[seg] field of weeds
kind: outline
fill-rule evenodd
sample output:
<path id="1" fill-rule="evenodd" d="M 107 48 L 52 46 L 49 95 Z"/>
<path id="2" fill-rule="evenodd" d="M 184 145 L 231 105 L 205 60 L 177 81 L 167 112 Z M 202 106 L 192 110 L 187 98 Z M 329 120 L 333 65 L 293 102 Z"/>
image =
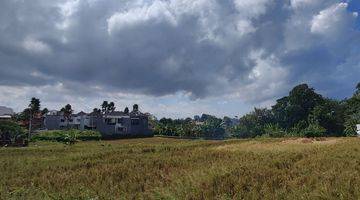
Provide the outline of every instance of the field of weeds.
<path id="1" fill-rule="evenodd" d="M 218 141 L 198 140 L 185 140 L 154 137 L 155 138 L 106 141 L 98 141 L 80 142 L 70 146 L 53 142 L 41 142 L 31 143 L 30 147 L 24 148 L 0 148 L 0 199 L 360 199 L 360 138 L 294 139 L 263 139 Z"/>

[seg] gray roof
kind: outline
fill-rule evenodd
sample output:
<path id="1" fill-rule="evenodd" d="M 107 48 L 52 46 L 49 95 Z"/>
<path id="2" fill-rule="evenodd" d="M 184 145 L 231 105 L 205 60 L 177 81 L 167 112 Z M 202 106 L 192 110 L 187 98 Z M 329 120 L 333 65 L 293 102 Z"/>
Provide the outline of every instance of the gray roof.
<path id="1" fill-rule="evenodd" d="M 14 113 L 14 111 L 10 108 L 4 106 L 0 106 L 0 115 L 13 115 Z"/>
<path id="2" fill-rule="evenodd" d="M 121 116 L 128 115 L 121 111 L 114 111 L 106 115 L 109 116 Z"/>
<path id="3" fill-rule="evenodd" d="M 76 114 L 74 114 L 72 115 L 76 117 L 77 116 L 90 115 L 82 111 Z"/>

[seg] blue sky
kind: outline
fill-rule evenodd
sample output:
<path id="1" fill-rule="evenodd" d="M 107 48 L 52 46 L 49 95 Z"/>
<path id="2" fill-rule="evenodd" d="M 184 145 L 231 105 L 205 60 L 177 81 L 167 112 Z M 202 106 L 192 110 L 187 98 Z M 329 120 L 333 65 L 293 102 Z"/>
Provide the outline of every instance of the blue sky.
<path id="1" fill-rule="evenodd" d="M 207 113 L 219 116 L 240 116 L 256 107 L 269 107 L 279 98 L 287 94 L 291 88 L 301 83 L 307 83 L 325 96 L 342 99 L 351 95 L 355 86 L 360 80 L 360 32 L 360 1 L 324 0 L 291 0 L 287 1 L 267 0 L 92 0 L 17 1 L 5 0 L 0 2 L 0 104 L 20 111 L 26 107 L 30 98 L 34 96 L 41 99 L 43 107 L 51 109 L 59 109 L 69 102 L 76 111 L 90 111 L 101 104 L 102 100 L 114 101 L 118 109 L 138 103 L 142 111 L 154 114 L 158 117 L 186 117 L 198 114 Z"/>

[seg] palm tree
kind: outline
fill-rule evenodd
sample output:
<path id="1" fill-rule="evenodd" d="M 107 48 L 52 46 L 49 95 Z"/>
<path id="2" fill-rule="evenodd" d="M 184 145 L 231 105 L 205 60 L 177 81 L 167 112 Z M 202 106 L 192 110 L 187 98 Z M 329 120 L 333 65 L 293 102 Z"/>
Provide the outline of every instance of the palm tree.
<path id="1" fill-rule="evenodd" d="M 110 113 L 114 111 L 115 111 L 116 108 L 114 102 L 110 102 L 108 105 L 107 111 Z"/>
<path id="2" fill-rule="evenodd" d="M 125 114 L 129 114 L 129 108 L 127 107 L 125 107 L 124 112 Z"/>
<path id="3" fill-rule="evenodd" d="M 134 104 L 133 107 L 133 112 L 135 112 L 139 111 L 139 107 L 138 104 Z"/>
<path id="4" fill-rule="evenodd" d="M 71 118 L 71 116 L 73 112 L 72 108 L 70 104 L 67 104 L 65 107 L 61 108 L 61 112 L 63 112 L 63 115 L 65 119 L 67 122 L 67 129 L 69 125 L 69 121 Z"/>
<path id="5" fill-rule="evenodd" d="M 106 114 L 108 107 L 109 106 L 108 101 L 103 101 L 103 102 L 101 106 L 101 110 L 103 114 Z"/>

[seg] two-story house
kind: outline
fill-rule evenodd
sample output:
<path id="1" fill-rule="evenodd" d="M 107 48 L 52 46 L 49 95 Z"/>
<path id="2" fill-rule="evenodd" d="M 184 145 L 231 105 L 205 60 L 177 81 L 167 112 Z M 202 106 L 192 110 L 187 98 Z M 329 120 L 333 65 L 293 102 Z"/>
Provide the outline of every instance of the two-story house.
<path id="1" fill-rule="evenodd" d="M 102 134 L 104 138 L 111 138 L 134 137 L 147 137 L 152 136 L 152 132 L 149 128 L 148 121 L 148 115 L 141 113 L 136 107 L 132 112 L 128 113 L 123 112 L 115 111 L 108 113 L 103 114 L 97 113 L 92 113 L 88 114 L 84 112 L 77 113 L 72 115 L 68 119 L 63 116 L 63 113 L 57 112 L 52 111 L 47 114 L 45 118 L 45 127 L 49 130 L 73 129 L 86 130 L 97 130 Z"/>

